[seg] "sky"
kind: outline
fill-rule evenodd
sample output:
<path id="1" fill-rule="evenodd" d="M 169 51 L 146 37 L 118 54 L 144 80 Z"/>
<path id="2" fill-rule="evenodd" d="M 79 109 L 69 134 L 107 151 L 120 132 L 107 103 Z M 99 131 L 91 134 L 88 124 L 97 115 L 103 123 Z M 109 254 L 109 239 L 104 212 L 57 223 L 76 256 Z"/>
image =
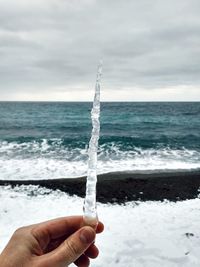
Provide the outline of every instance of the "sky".
<path id="1" fill-rule="evenodd" d="M 139 0 L 6 0 L 0 0 L 0 101 L 91 101 L 93 97 L 97 66 L 100 59 L 103 59 L 103 70 L 101 100 L 106 101 L 200 101 L 200 0 Z"/>

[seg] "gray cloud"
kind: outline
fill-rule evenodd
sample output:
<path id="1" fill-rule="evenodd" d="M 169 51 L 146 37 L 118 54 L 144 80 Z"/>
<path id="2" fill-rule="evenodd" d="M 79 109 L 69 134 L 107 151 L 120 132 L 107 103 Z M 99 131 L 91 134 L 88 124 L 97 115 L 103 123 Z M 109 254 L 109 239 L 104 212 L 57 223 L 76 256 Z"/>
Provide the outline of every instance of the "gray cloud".
<path id="1" fill-rule="evenodd" d="M 135 1 L 129 0 L 125 1 L 121 0 L 85 0 L 81 1 L 59 0 L 38 0 L 20 1 L 2 0 L 0 4 L 0 90 L 4 96 L 6 91 L 10 92 L 20 92 L 28 90 L 40 91 L 59 87 L 65 87 L 67 91 L 74 86 L 79 85 L 87 86 L 93 82 L 97 63 L 101 57 L 104 61 L 104 85 L 108 88 L 134 87 L 149 88 L 185 85 L 199 86 L 200 82 L 200 61 L 200 2 L 196 0 L 187 0 L 151 1 L 147 0 Z"/>

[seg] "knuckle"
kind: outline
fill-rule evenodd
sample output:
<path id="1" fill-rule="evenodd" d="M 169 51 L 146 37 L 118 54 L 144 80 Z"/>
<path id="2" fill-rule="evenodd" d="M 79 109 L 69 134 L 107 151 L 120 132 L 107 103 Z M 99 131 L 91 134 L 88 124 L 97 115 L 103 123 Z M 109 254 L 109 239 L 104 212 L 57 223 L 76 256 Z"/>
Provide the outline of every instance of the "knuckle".
<path id="1" fill-rule="evenodd" d="M 25 226 L 21 227 L 15 230 L 15 231 L 12 236 L 12 238 L 16 239 L 28 237 L 30 235 L 30 231 L 29 227 Z"/>
<path id="2" fill-rule="evenodd" d="M 13 234 L 11 238 L 14 242 L 15 241 L 21 239 L 22 236 L 24 236 L 24 231 L 25 231 L 24 227 L 19 227 L 21 228 L 16 229 Z"/>
<path id="3" fill-rule="evenodd" d="M 16 235 L 22 234 L 26 229 L 26 227 L 21 227 L 17 229 L 16 229 L 14 233 Z"/>
<path id="4" fill-rule="evenodd" d="M 73 240 L 67 240 L 69 239 L 65 240 L 65 246 L 67 253 L 67 255 L 68 253 L 70 257 L 73 258 L 80 254 L 80 250 L 79 249 Z"/>

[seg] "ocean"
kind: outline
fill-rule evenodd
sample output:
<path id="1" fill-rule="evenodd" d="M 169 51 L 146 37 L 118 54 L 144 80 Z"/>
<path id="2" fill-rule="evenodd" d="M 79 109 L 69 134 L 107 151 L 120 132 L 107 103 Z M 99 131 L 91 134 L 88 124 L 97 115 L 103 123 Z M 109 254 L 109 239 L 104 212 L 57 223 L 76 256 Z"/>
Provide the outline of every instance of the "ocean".
<path id="1" fill-rule="evenodd" d="M 103 102 L 101 106 L 101 129 L 98 156 L 98 173 L 105 173 L 117 171 L 127 172 L 167 171 L 172 170 L 180 171 L 200 168 L 200 102 Z M 87 150 L 91 132 L 90 112 L 93 104 L 89 102 L 0 102 L 0 180 L 18 179 L 44 179 L 80 177 L 87 174 Z"/>

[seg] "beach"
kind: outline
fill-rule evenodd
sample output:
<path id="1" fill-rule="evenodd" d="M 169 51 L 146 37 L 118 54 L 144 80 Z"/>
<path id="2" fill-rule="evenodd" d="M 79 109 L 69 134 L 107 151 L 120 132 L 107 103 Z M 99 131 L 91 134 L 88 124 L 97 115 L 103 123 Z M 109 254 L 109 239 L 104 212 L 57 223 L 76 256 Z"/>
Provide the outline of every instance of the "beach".
<path id="1" fill-rule="evenodd" d="M 135 201 L 127 202 L 123 204 L 97 203 L 98 218 L 105 224 L 105 231 L 95 239 L 100 251 L 99 257 L 91 262 L 91 266 L 96 267 L 108 266 L 131 267 L 183 267 L 199 267 L 200 257 L 199 251 L 200 247 L 200 199 L 196 198 L 195 199 L 175 202 L 167 201 Z M 75 195 L 70 197 L 67 193 L 57 190 L 52 190 L 37 186 L 26 185 L 22 185 L 11 188 L 11 186 L 0 186 L 0 230 L 0 251 L 4 247 L 14 231 L 19 227 L 55 218 L 69 215 L 82 214 L 84 199 Z"/>
<path id="2" fill-rule="evenodd" d="M 200 184 L 200 171 L 196 170 L 196 171 L 169 172 L 145 173 L 124 173 L 116 172 L 98 175 L 97 192 L 97 201 L 104 203 L 116 203 L 121 204 L 130 201 L 162 201 L 166 200 L 173 201 L 177 201 L 197 198 L 199 194 Z M 81 178 L 65 178 L 46 180 L 39 179 L 35 180 L 0 180 L 0 185 L 10 185 L 13 187 L 19 185 L 36 185 L 54 190 L 59 190 L 67 193 L 70 195 L 76 195 L 81 197 L 85 197 L 86 176 Z"/>

